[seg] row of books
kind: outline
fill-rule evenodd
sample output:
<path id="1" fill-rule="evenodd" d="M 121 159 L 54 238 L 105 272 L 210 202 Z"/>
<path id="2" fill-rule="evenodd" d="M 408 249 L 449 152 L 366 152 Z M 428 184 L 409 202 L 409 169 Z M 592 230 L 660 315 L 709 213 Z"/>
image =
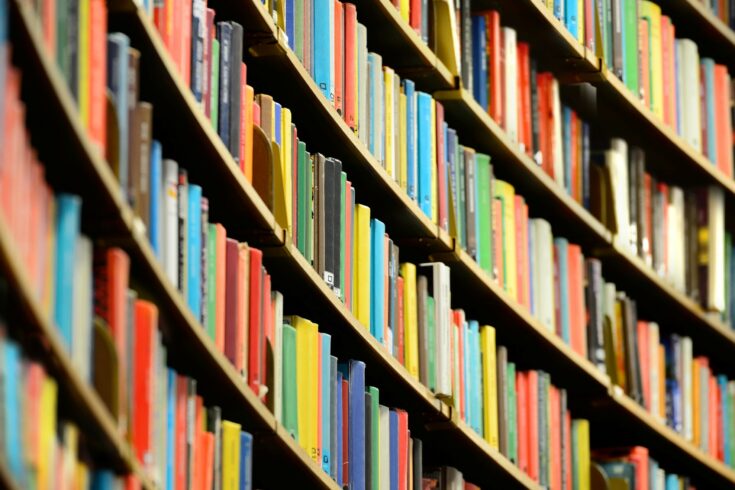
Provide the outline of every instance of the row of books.
<path id="1" fill-rule="evenodd" d="M 666 471 L 649 453 L 647 448 L 639 446 L 632 447 L 601 449 L 593 451 L 594 470 L 602 477 L 605 484 L 605 489 L 611 489 L 615 488 L 633 490 L 695 490 L 688 477 Z"/>
<path id="2" fill-rule="evenodd" d="M 464 83 L 476 100 L 505 131 L 512 141 L 518 144 L 522 150 L 529 155 L 563 188 L 578 202 L 583 203 L 586 195 L 584 187 L 589 159 L 589 126 L 575 111 L 563 104 L 560 98 L 560 85 L 551 72 L 538 71 L 536 62 L 531 56 L 531 48 L 529 44 L 518 39 L 517 32 L 513 28 L 501 26 L 500 14 L 493 10 L 476 12 L 462 23 L 463 63 L 468 64 L 466 71 L 471 72 L 471 78 Z"/>
<path id="3" fill-rule="evenodd" d="M 73 423 L 59 417 L 58 401 L 60 397 L 58 382 L 47 373 L 43 365 L 25 356 L 20 345 L 7 336 L 7 326 L 4 322 L 0 322 L 0 413 L 0 460 L 17 486 L 21 488 L 72 488 L 96 490 L 118 488 L 132 489 L 139 488 L 139 481 L 133 476 L 119 477 L 109 470 L 92 466 L 91 457 L 86 448 L 87 437 Z"/>
<path id="4" fill-rule="evenodd" d="M 610 141 L 609 148 L 595 155 L 601 164 L 593 167 L 597 171 L 595 177 L 609 182 L 599 188 L 615 189 L 615 193 L 602 194 L 590 209 L 594 215 L 614 233 L 621 244 L 635 254 L 676 289 L 695 300 L 706 310 L 727 322 L 732 321 L 733 305 L 733 289 L 730 285 L 735 277 L 732 270 L 733 259 L 732 234 L 726 229 L 725 199 L 723 190 L 715 186 L 684 188 L 659 180 L 646 169 L 646 156 L 640 148 L 628 146 L 624 140 L 616 138 Z"/>
<path id="5" fill-rule="evenodd" d="M 593 0 L 588 2 L 564 1 L 546 2 L 556 17 L 563 21 L 571 33 L 589 48 L 595 51 L 636 97 L 662 121 L 673 129 L 696 150 L 702 153 L 727 176 L 733 177 L 732 103 L 733 93 L 731 77 L 726 66 L 704 57 L 700 59 L 697 44 L 689 39 L 677 39 L 675 26 L 670 17 L 663 15 L 659 4 L 646 0 L 640 2 L 632 1 Z M 580 23 L 584 17 L 584 28 Z"/>
<path id="6" fill-rule="evenodd" d="M 702 4 L 723 22 L 732 29 L 735 29 L 735 9 L 731 3 L 714 0 L 700 0 Z"/>

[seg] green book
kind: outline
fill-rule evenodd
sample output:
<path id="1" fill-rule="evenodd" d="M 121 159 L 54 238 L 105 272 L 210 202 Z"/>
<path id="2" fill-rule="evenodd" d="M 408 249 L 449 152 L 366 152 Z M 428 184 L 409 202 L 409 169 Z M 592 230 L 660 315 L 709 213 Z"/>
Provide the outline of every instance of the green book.
<path id="1" fill-rule="evenodd" d="M 380 490 L 380 448 L 381 444 L 380 435 L 380 420 L 379 397 L 379 389 L 372 386 L 367 390 L 371 396 L 370 413 L 365 415 L 371 417 L 371 449 L 370 447 L 372 461 L 371 472 L 371 481 L 373 490 Z"/>
<path id="2" fill-rule="evenodd" d="M 475 158 L 476 166 L 476 206 L 475 210 L 477 217 L 478 226 L 477 233 L 477 250 L 478 262 L 481 268 L 491 275 L 493 269 L 492 254 L 493 250 L 492 245 L 492 202 L 491 173 L 490 156 L 478 153 Z"/>
<path id="3" fill-rule="evenodd" d="M 507 376 L 506 380 L 508 416 L 509 426 L 507 430 L 508 446 L 508 457 L 512 462 L 517 463 L 518 459 L 518 442 L 517 425 L 518 421 L 517 416 L 517 406 L 515 376 L 515 363 L 509 362 L 506 368 Z"/>
<path id="4" fill-rule="evenodd" d="M 69 0 L 56 0 L 56 58 L 57 64 L 65 80 L 70 81 L 68 76 L 70 69 L 70 63 L 68 31 L 69 27 Z"/>
<path id="5" fill-rule="evenodd" d="M 207 302 L 206 306 L 207 316 L 207 321 L 206 328 L 209 336 L 214 342 L 216 334 L 216 303 L 217 299 L 216 276 L 217 264 L 216 241 L 216 224 L 208 224 L 207 235 L 207 292 Z"/>
<path id="6" fill-rule="evenodd" d="M 210 120 L 215 131 L 218 131 L 218 116 L 219 94 L 219 77 L 220 55 L 220 45 L 218 39 L 213 39 L 211 57 L 211 67 L 212 65 L 210 96 L 211 96 L 210 105 Z"/>
<path id="7" fill-rule="evenodd" d="M 297 148 L 297 172 L 298 178 L 297 187 L 298 191 L 297 198 L 297 247 L 307 260 L 307 225 L 308 227 L 307 214 L 309 211 L 308 203 L 309 193 L 307 186 L 307 165 L 308 159 L 305 142 L 299 140 Z"/>
<path id="8" fill-rule="evenodd" d="M 284 324 L 282 334 L 282 394 L 283 398 L 282 407 L 282 424 L 291 435 L 298 440 L 298 410 L 296 361 L 297 357 L 296 350 L 296 329 L 287 324 Z"/>
<path id="9" fill-rule="evenodd" d="M 346 174 L 343 170 L 341 173 L 341 188 L 340 225 L 340 247 L 339 268 L 340 282 L 339 297 L 344 303 L 345 299 L 346 284 L 345 269 L 346 247 Z"/>
<path id="10" fill-rule="evenodd" d="M 636 96 L 639 94 L 638 79 L 639 74 L 638 61 L 639 54 L 638 45 L 638 0 L 624 0 L 624 16 L 623 34 L 624 48 L 623 59 L 624 81 L 629 90 Z"/>
<path id="11" fill-rule="evenodd" d="M 427 326 L 428 366 L 428 388 L 433 391 L 436 389 L 436 379 L 435 358 L 436 354 L 435 337 L 435 322 L 436 318 L 435 311 L 435 300 L 432 296 L 427 296 L 426 304 L 427 320 Z"/>
<path id="12" fill-rule="evenodd" d="M 294 34 L 295 38 L 293 41 L 294 50 L 297 57 L 303 65 L 304 59 L 304 44 L 303 40 L 304 36 L 303 30 L 304 22 L 304 0 L 294 2 L 295 7 L 294 16 Z"/>

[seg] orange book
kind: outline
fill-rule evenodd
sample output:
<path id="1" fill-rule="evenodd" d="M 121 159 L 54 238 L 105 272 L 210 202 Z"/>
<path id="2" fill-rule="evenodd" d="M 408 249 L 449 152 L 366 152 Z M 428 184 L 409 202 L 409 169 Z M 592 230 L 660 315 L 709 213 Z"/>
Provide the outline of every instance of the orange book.
<path id="1" fill-rule="evenodd" d="M 213 488 L 214 478 L 214 434 L 204 431 L 202 433 L 202 452 L 204 453 L 203 464 L 204 468 L 203 472 L 202 487 L 204 490 Z"/>
<path id="2" fill-rule="evenodd" d="M 649 357 L 649 348 L 648 344 L 649 334 L 649 330 L 648 323 L 643 321 L 638 321 L 637 328 L 638 352 L 638 359 L 640 367 L 642 384 L 642 389 L 644 401 L 644 406 L 650 411 L 652 411 L 649 377 L 648 373 L 650 368 Z"/>
<path id="3" fill-rule="evenodd" d="M 568 248 L 568 283 L 569 291 L 568 295 L 571 343 L 572 348 L 578 353 L 586 358 L 587 352 L 586 325 L 584 299 L 584 287 L 583 276 L 584 272 L 583 263 L 584 259 L 579 245 L 569 243 Z"/>
<path id="4" fill-rule="evenodd" d="M 261 388 L 265 381 L 261 369 L 263 365 L 261 358 L 264 354 L 263 348 L 264 340 L 263 317 L 263 280 L 264 270 L 262 264 L 262 251 L 250 247 L 249 252 L 250 267 L 249 272 L 249 309 L 248 358 L 249 362 L 248 369 L 248 383 L 252 391 L 259 396 Z"/>
<path id="5" fill-rule="evenodd" d="M 692 365 L 692 410 L 693 432 L 693 438 L 692 442 L 697 446 L 699 446 L 701 438 L 701 421 L 700 394 L 700 370 L 701 358 L 694 358 Z"/>
<path id="6" fill-rule="evenodd" d="M 493 199 L 492 206 L 492 218 L 493 228 L 492 232 L 493 254 L 493 261 L 494 273 L 497 283 L 501 288 L 505 288 L 505 282 L 503 272 L 503 254 L 502 249 L 503 245 L 502 226 L 502 202 L 498 199 Z"/>
<path id="7" fill-rule="evenodd" d="M 528 458 L 528 473 L 531 478 L 538 482 L 539 480 L 539 450 L 538 446 L 539 434 L 538 416 L 539 412 L 538 399 L 538 371 L 528 371 L 527 384 L 526 383 L 527 391 L 526 399 L 528 408 L 527 411 L 527 420 L 528 436 L 527 440 Z"/>
<path id="8" fill-rule="evenodd" d="M 56 0 L 42 0 L 42 29 L 44 41 L 47 51 L 51 54 L 56 53 L 56 26 L 57 16 L 55 15 L 56 9 Z"/>
<path id="9" fill-rule="evenodd" d="M 730 77 L 727 71 L 727 66 L 716 64 L 714 68 L 715 98 L 715 110 L 716 138 L 717 156 L 716 158 L 717 166 L 723 173 L 729 177 L 733 177 L 733 131 L 730 108 L 731 108 Z"/>
<path id="10" fill-rule="evenodd" d="M 254 116 L 253 112 L 254 96 L 254 89 L 249 85 L 245 85 L 244 92 L 244 102 L 243 107 L 244 121 L 242 127 L 244 128 L 243 143 L 243 170 L 247 181 L 252 183 L 253 175 L 253 138 Z"/>
<path id="11" fill-rule="evenodd" d="M 334 85 L 334 107 L 340 115 L 344 115 L 343 106 L 343 85 L 345 49 L 344 40 L 344 32 L 345 24 L 343 3 L 338 0 L 334 0 L 334 42 L 333 47 L 334 71 L 333 75 Z"/>
<path id="12" fill-rule="evenodd" d="M 344 3 L 344 74 L 343 97 L 343 109 L 344 119 L 349 127 L 354 131 L 357 129 L 357 41 L 357 17 L 355 5 L 350 3 Z"/>
<path id="13" fill-rule="evenodd" d="M 216 237 L 215 243 L 216 249 L 216 259 L 215 278 L 216 286 L 215 315 L 215 346 L 219 351 L 224 353 L 225 335 L 225 317 L 226 283 L 226 246 L 227 240 L 225 228 L 220 224 L 214 224 Z"/>
<path id="14" fill-rule="evenodd" d="M 528 416 L 528 386 L 528 376 L 526 372 L 516 371 L 516 399 L 517 421 L 517 466 L 525 473 L 529 473 L 529 451 Z"/>
<path id="15" fill-rule="evenodd" d="M 550 385 L 549 394 L 550 416 L 549 424 L 550 436 L 549 446 L 550 448 L 550 488 L 555 489 L 561 489 L 562 473 L 561 448 L 562 448 L 561 429 L 561 425 L 563 421 L 561 416 L 560 395 L 558 388 Z"/>
<path id="16" fill-rule="evenodd" d="M 152 425 L 152 419 L 154 407 L 153 394 L 154 370 L 154 356 L 155 344 L 157 337 L 158 311 L 155 305 L 147 301 L 141 300 L 135 300 L 134 333 L 135 337 L 133 357 L 131 406 L 130 435 L 131 445 L 139 461 L 148 467 L 153 456 Z"/>
<path id="17" fill-rule="evenodd" d="M 107 107 L 106 94 L 106 47 L 107 25 L 107 12 L 105 0 L 90 0 L 89 10 L 90 14 L 89 24 L 90 28 L 89 41 L 90 48 L 89 53 L 89 111 L 88 128 L 91 139 L 97 146 L 102 156 L 106 155 L 106 129 L 107 121 L 106 111 Z"/>

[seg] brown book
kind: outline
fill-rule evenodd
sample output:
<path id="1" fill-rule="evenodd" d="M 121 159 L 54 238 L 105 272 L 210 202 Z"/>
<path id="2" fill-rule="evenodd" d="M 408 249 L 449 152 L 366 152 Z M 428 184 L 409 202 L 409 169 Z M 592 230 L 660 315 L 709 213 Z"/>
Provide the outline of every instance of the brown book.
<path id="1" fill-rule="evenodd" d="M 274 159 L 272 146 L 265 132 L 259 127 L 253 127 L 253 186 L 260 197 L 272 212 L 274 208 L 274 188 L 273 171 Z"/>
<path id="2" fill-rule="evenodd" d="M 93 357 L 92 361 L 93 385 L 96 392 L 115 420 L 120 416 L 118 409 L 119 405 L 118 368 L 118 361 L 116 347 L 108 325 L 101 317 L 95 316 L 93 330 Z"/>
<path id="3" fill-rule="evenodd" d="M 153 106 L 147 102 L 141 102 L 136 105 L 131 123 L 130 144 L 130 174 L 129 178 L 130 186 L 129 195 L 135 212 L 143 221 L 148 230 L 150 223 L 150 164 L 152 133 L 152 116 Z"/>
<path id="4" fill-rule="evenodd" d="M 275 140 L 273 132 L 274 120 L 274 102 L 271 96 L 264 94 L 257 94 L 256 100 L 260 108 L 260 127 L 265 133 L 269 142 Z"/>
<path id="5" fill-rule="evenodd" d="M 128 71 L 127 90 L 128 126 L 128 141 L 123 143 L 128 145 L 128 164 L 127 187 L 126 191 L 128 199 L 135 206 L 134 198 L 135 192 L 134 174 L 132 168 L 135 157 L 139 152 L 139 144 L 135 136 L 137 132 L 136 111 L 139 100 L 139 91 L 140 89 L 139 76 L 140 52 L 136 49 L 131 47 L 128 51 Z"/>

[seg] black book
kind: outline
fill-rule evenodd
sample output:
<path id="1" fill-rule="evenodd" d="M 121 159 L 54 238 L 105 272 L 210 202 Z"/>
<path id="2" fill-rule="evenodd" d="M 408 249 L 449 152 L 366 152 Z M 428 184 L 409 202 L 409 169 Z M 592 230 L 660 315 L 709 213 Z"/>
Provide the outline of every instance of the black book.
<path id="1" fill-rule="evenodd" d="M 217 38 L 220 44 L 219 93 L 218 122 L 218 133 L 226 148 L 231 149 L 230 140 L 230 108 L 232 100 L 231 86 L 231 54 L 232 24 L 229 22 L 219 22 L 216 24 L 217 34 Z"/>
<path id="2" fill-rule="evenodd" d="M 591 258 L 585 260 L 585 274 L 586 278 L 585 291 L 585 300 L 588 313 L 587 323 L 588 341 L 588 350 L 589 360 L 603 372 L 605 369 L 605 357 L 603 323 L 603 309 L 601 264 L 598 259 Z"/>
<path id="3" fill-rule="evenodd" d="M 324 208 L 323 212 L 324 222 L 324 261 L 322 277 L 330 288 L 334 289 L 336 284 L 335 279 L 339 261 L 339 249 L 340 211 L 338 207 L 341 199 L 338 195 L 341 169 L 340 168 L 341 164 L 338 160 L 331 158 L 326 158 L 324 165 L 324 188 L 323 192 L 324 196 Z"/>
<path id="4" fill-rule="evenodd" d="M 229 149 L 236 162 L 240 163 L 241 157 L 241 89 L 241 69 L 243 58 L 243 27 L 235 21 L 231 22 L 230 55 L 230 101 L 229 120 L 230 118 L 229 129 L 230 134 L 229 143 Z"/>
<path id="5" fill-rule="evenodd" d="M 464 87 L 468 92 L 473 93 L 473 73 L 472 68 L 473 64 L 472 53 L 472 24 L 470 4 L 470 0 L 460 0 L 461 28 L 461 40 L 462 58 L 461 75 Z"/>
<path id="6" fill-rule="evenodd" d="M 535 60 L 531 57 L 530 62 L 530 78 L 529 82 L 531 94 L 530 100 L 531 102 L 531 122 L 532 144 L 532 154 L 536 163 L 540 165 L 542 163 L 541 158 L 542 157 L 539 139 L 540 123 L 538 107 L 539 109 L 537 81 L 537 69 Z"/>
<path id="7" fill-rule="evenodd" d="M 207 409 L 207 431 L 213 434 L 215 443 L 213 465 L 214 469 L 213 474 L 213 489 L 221 489 L 221 483 L 222 457 L 221 432 L 221 421 L 222 417 L 220 407 L 215 406 Z"/>
<path id="8" fill-rule="evenodd" d="M 422 442 L 420 439 L 412 438 L 413 466 L 413 486 L 411 490 L 422 490 L 423 467 L 422 450 Z"/>

